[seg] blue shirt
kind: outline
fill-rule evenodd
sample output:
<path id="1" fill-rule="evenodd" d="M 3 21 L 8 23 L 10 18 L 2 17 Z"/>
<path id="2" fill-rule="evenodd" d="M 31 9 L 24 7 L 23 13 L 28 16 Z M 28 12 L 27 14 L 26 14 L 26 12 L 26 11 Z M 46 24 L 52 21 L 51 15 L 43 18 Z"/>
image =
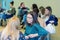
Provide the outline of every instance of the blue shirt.
<path id="1" fill-rule="evenodd" d="M 28 36 L 30 34 L 34 34 L 38 33 L 38 37 L 32 38 L 27 39 L 30 40 L 39 40 L 37 39 L 41 36 L 45 36 L 49 33 L 44 29 L 37 23 L 36 23 L 32 25 L 26 25 L 26 27 L 25 34 L 23 35 Z"/>
<path id="2" fill-rule="evenodd" d="M 47 25 L 51 22 L 48 21 L 53 21 L 55 22 L 53 23 L 56 27 L 58 24 L 58 20 L 56 16 L 54 15 L 50 15 L 49 19 L 46 21 L 46 25 Z"/>

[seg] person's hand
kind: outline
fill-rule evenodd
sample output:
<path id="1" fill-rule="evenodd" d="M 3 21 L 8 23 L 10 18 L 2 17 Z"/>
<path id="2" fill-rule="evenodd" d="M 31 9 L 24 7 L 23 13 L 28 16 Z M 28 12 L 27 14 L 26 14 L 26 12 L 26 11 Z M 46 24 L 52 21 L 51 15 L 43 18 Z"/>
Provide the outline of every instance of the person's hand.
<path id="1" fill-rule="evenodd" d="M 33 38 L 38 36 L 38 34 L 32 34 L 28 35 L 30 38 Z"/>
<path id="2" fill-rule="evenodd" d="M 48 21 L 52 24 L 55 22 L 53 21 Z"/>
<path id="3" fill-rule="evenodd" d="M 35 37 L 34 36 L 34 34 L 27 35 L 31 38 Z"/>
<path id="4" fill-rule="evenodd" d="M 25 39 L 29 39 L 29 36 L 25 36 Z"/>

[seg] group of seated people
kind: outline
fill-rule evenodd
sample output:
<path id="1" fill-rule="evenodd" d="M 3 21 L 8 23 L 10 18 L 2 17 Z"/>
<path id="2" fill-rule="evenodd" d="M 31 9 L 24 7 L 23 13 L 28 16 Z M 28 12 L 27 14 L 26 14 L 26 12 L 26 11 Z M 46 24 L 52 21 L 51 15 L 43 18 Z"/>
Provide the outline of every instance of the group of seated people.
<path id="1" fill-rule="evenodd" d="M 18 8 L 18 15 L 17 16 L 15 15 L 16 11 L 14 7 L 13 8 L 14 2 L 13 1 L 9 4 L 11 4 L 10 7 L 11 5 L 11 10 L 7 11 L 8 13 L 6 18 L 8 18 L 6 19 L 10 18 L 9 21 L 8 21 L 6 26 L 2 32 L 0 32 L 0 40 L 50 40 L 50 39 L 49 35 L 52 34 L 54 34 L 56 32 L 54 26 L 57 26 L 58 24 L 58 18 L 54 15 L 52 13 L 52 8 L 49 6 L 45 7 L 45 9 L 42 5 L 38 10 L 38 8 L 37 4 L 32 4 L 32 11 L 28 12 L 29 8 L 25 7 L 25 5 L 23 1 Z M 24 27 L 25 24 L 25 32 L 23 33 L 19 30 L 21 29 L 19 29 L 21 25 L 23 25 L 22 28 Z M 9 15 L 9 13 L 10 13 L 10 14 Z M 12 15 L 11 16 L 11 14 L 12 14 Z"/>

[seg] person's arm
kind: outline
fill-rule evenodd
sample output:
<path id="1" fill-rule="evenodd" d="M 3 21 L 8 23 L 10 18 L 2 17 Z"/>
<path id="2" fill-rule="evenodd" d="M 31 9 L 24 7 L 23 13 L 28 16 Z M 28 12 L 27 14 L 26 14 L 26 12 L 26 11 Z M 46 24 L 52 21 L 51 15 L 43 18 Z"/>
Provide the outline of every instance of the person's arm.
<path id="1" fill-rule="evenodd" d="M 33 38 L 39 36 L 46 36 L 48 33 L 45 29 L 40 26 L 40 25 L 37 24 L 33 26 L 37 27 L 36 28 L 38 32 L 38 33 L 28 35 L 28 37 Z"/>
<path id="2" fill-rule="evenodd" d="M 29 38 L 33 38 L 38 36 L 38 33 L 34 34 L 32 34 L 28 35 Z"/>
<path id="3" fill-rule="evenodd" d="M 38 17 L 38 21 L 39 23 L 42 27 L 46 27 L 46 24 L 43 19 Z"/>
<path id="4" fill-rule="evenodd" d="M 11 12 L 14 16 L 16 13 L 16 11 L 14 7 L 11 11 Z"/>
<path id="5" fill-rule="evenodd" d="M 53 15 L 52 18 L 53 18 L 50 22 L 49 20 L 50 23 L 55 25 L 56 27 L 58 24 L 58 18 L 57 17 Z"/>
<path id="6" fill-rule="evenodd" d="M 44 36 L 48 34 L 48 32 L 42 27 L 38 24 L 35 25 L 35 26 L 38 31 L 38 36 Z"/>
<path id="7" fill-rule="evenodd" d="M 58 18 L 56 16 L 54 20 L 54 25 L 57 26 L 58 24 Z"/>
<path id="8" fill-rule="evenodd" d="M 8 10 L 8 13 L 15 15 L 16 11 L 15 8 L 10 9 L 12 10 Z"/>
<path id="9" fill-rule="evenodd" d="M 26 32 L 26 29 L 24 35 L 26 40 L 27 39 L 28 40 L 29 38 L 29 37 Z"/>
<path id="10" fill-rule="evenodd" d="M 17 15 L 19 18 L 20 14 L 20 9 L 18 9 L 18 13 Z"/>

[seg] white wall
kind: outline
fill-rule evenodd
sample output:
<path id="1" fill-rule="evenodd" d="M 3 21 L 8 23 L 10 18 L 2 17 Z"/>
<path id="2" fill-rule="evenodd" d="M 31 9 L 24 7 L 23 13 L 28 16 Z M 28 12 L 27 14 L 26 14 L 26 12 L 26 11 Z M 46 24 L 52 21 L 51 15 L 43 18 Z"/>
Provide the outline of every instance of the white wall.
<path id="1" fill-rule="evenodd" d="M 38 7 L 42 6 L 46 7 L 47 6 L 51 6 L 53 10 L 53 14 L 57 16 L 58 17 L 60 17 L 60 3 L 59 5 L 60 0 L 14 0 L 15 2 L 15 7 L 17 8 L 21 2 L 25 2 L 25 5 L 31 9 L 31 5 L 34 3 L 35 3 L 39 6 Z"/>

